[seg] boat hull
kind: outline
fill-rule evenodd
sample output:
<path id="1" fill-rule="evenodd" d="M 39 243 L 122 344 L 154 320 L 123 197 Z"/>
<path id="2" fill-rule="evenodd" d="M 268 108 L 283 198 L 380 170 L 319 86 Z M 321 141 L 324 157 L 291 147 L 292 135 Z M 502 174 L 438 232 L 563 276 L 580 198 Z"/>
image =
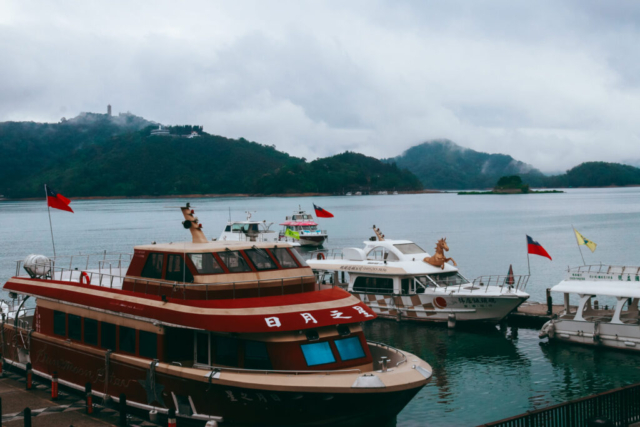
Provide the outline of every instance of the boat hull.
<path id="1" fill-rule="evenodd" d="M 107 356 L 105 351 L 59 340 L 34 333 L 24 347 L 19 334 L 15 334 L 12 326 L 4 326 L 5 343 L 13 342 L 18 345 L 4 345 L 5 358 L 9 363 L 23 366 L 31 361 L 34 374 L 49 379 L 56 372 L 61 384 L 83 391 L 86 383 L 91 383 L 93 392 L 100 397 L 107 395 L 116 400 L 124 393 L 130 405 L 144 410 L 179 407 L 178 416 L 197 420 L 216 419 L 230 425 L 368 425 L 372 422 L 392 421 L 396 416 L 426 383 L 425 379 L 415 381 L 412 387 L 384 389 L 356 389 L 349 387 L 338 390 L 329 388 L 321 392 L 303 391 L 294 387 L 289 389 L 268 381 L 237 381 L 233 384 L 222 378 L 208 379 L 209 370 L 183 369 L 171 366 L 170 370 L 174 374 L 167 374 L 167 368 L 151 370 L 153 361 L 119 355 Z M 326 380 L 326 374 L 303 378 L 308 382 Z M 197 371 L 198 378 L 181 373 Z M 278 373 L 262 377 L 278 379 Z M 291 377 L 296 375 L 286 374 L 279 377 Z"/>
<path id="2" fill-rule="evenodd" d="M 421 322 L 447 322 L 450 315 L 454 314 L 457 322 L 475 322 L 498 323 L 525 301 L 529 297 L 519 296 L 486 296 L 482 294 L 471 295 L 425 294 L 406 296 L 373 294 L 369 293 L 352 293 L 373 310 L 379 317 L 402 321 Z"/>
<path id="3" fill-rule="evenodd" d="M 640 351 L 640 329 L 637 324 L 623 324 L 597 323 L 586 321 L 567 320 L 560 319 L 549 322 L 543 326 L 541 333 L 541 338 L 549 337 L 550 340 L 586 345 L 605 347 L 628 350 Z"/>

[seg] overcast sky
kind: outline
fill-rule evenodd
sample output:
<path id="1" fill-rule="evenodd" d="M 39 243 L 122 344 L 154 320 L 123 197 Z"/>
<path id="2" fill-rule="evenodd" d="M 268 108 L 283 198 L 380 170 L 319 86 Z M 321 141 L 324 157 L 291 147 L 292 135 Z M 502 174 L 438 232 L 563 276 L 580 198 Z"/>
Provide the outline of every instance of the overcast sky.
<path id="1" fill-rule="evenodd" d="M 448 138 L 463 146 L 483 151 L 507 153 L 544 171 L 561 171 L 586 160 L 640 161 L 640 3 L 636 1 L 415 1 L 196 1 L 12 2 L 0 0 L 0 120 L 56 121 L 83 111 L 104 112 L 109 102 L 115 113 L 128 111 L 165 124 L 201 124 L 210 133 L 276 145 L 279 150 L 312 159 L 351 150 L 378 157 L 393 157 L 415 144 L 435 138 Z"/>

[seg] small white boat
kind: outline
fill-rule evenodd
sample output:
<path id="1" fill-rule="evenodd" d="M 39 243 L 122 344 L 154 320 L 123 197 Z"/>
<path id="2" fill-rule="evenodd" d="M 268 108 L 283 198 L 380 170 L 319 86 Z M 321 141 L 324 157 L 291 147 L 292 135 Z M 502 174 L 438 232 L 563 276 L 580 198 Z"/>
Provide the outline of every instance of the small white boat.
<path id="1" fill-rule="evenodd" d="M 243 221 L 235 221 L 229 220 L 218 240 L 225 241 L 239 241 L 262 242 L 275 242 L 279 240 L 278 236 L 275 231 L 270 229 L 273 223 L 267 223 L 266 220 L 260 221 L 252 220 L 252 213 L 248 211 L 246 212 L 247 218 Z M 290 242 L 295 246 L 300 246 L 294 242 Z"/>
<path id="2" fill-rule="evenodd" d="M 543 326 L 539 334 L 541 339 L 547 337 L 551 340 L 624 349 L 640 350 L 640 315 L 638 307 L 640 296 L 640 267 L 597 265 L 593 266 L 585 266 L 569 269 L 566 278 L 550 290 L 554 292 L 561 292 L 564 297 L 564 310 Z M 570 306 L 570 297 L 573 293 L 579 300 L 577 308 Z"/>
<path id="3" fill-rule="evenodd" d="M 301 246 L 320 246 L 329 238 L 326 230 L 318 229 L 318 225 L 314 220 L 313 216 L 300 208 L 290 216 L 287 216 L 285 222 L 280 224 L 283 228 L 279 235 L 279 240 L 291 243 L 297 243 Z M 298 234 L 299 239 L 296 239 L 287 235 L 287 230 Z"/>
<path id="4" fill-rule="evenodd" d="M 497 323 L 530 297 L 524 292 L 529 276 L 482 276 L 471 282 L 461 275 L 456 267 L 446 263 L 450 258 L 438 258 L 441 262 L 436 266 L 430 263 L 448 249 L 445 238 L 440 240 L 436 254 L 432 257 L 411 240 L 386 240 L 374 226 L 377 236 L 365 242 L 365 248 L 345 248 L 339 253 L 315 252 L 307 262 L 322 282 L 337 284 L 355 295 L 381 317 L 405 321 L 456 322 L 484 322 Z"/>

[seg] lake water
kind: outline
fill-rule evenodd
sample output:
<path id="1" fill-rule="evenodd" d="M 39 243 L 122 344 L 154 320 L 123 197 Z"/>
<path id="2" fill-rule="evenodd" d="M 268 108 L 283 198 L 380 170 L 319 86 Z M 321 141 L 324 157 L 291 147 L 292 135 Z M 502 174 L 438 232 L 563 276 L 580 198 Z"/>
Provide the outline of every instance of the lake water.
<path id="1" fill-rule="evenodd" d="M 358 247 L 373 234 L 371 228 L 374 223 L 388 238 L 411 239 L 432 254 L 437 238 L 446 237 L 450 248 L 448 255 L 456 260 L 462 273 L 471 280 L 479 275 L 506 274 L 511 264 L 516 274 L 527 274 L 526 233 L 544 246 L 554 259 L 531 256 L 531 278 L 527 289 L 533 301 L 544 301 L 545 289 L 556 284 L 564 277 L 567 267 L 582 264 L 571 225 L 599 246 L 595 253 L 583 248 L 586 264 L 640 265 L 636 244 L 640 239 L 640 188 L 569 190 L 564 194 L 465 196 L 442 194 L 299 198 L 228 198 L 72 201 L 75 214 L 52 210 L 57 255 L 102 252 L 131 252 L 134 245 L 153 242 L 174 242 L 190 240 L 189 234 L 181 225 L 182 217 L 177 208 L 190 201 L 209 238 L 218 237 L 231 212 L 233 219 L 243 219 L 245 210 L 256 211 L 252 218 L 274 223 L 273 230 L 299 205 L 312 212 L 312 201 L 335 214 L 334 219 L 320 219 L 319 224 L 331 234 L 326 248 Z M 385 342 L 418 355 L 434 366 L 434 377 L 398 417 L 398 426 L 424 425 L 443 426 L 475 425 L 515 415 L 533 409 L 640 381 L 639 355 L 608 350 L 541 343 L 534 329 L 493 328 L 474 331 L 449 331 L 445 328 L 377 320 L 366 326 L 369 339 Z M 15 261 L 31 253 L 53 254 L 45 201 L 35 202 L 0 202 L 0 282 L 4 282 L 15 273 Z"/>

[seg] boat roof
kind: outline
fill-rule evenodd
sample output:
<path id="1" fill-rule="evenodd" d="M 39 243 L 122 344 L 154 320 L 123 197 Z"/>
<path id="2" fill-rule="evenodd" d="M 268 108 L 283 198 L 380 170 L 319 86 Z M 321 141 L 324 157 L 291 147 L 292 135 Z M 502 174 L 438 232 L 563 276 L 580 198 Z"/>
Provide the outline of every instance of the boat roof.
<path id="1" fill-rule="evenodd" d="M 13 277 L 4 286 L 4 290 L 32 296 L 41 299 L 80 305 L 88 308 L 147 319 L 169 326 L 177 325 L 189 328 L 221 332 L 240 333 L 260 333 L 264 332 L 302 330 L 340 324 L 354 323 L 376 319 L 376 314 L 353 295 L 337 287 L 312 292 L 240 299 L 206 300 L 187 300 L 171 297 L 164 299 L 160 296 L 73 282 L 48 280 L 32 278 Z"/>
<path id="2" fill-rule="evenodd" d="M 398 245 L 416 244 L 409 240 L 376 240 L 374 241 L 364 241 L 365 249 L 353 248 L 344 248 L 341 258 L 333 258 L 329 257 L 323 260 L 311 259 L 306 262 L 314 270 L 344 271 L 354 274 L 360 273 L 365 274 L 394 275 L 424 275 L 453 272 L 458 272 L 457 268 L 447 263 L 441 268 L 421 261 L 425 258 L 431 256 L 426 252 L 418 252 L 406 254 L 399 249 Z M 366 259 L 369 253 L 380 248 L 386 249 L 390 254 L 394 254 L 397 260 Z M 417 246 L 418 249 L 423 250 Z"/>
<path id="3" fill-rule="evenodd" d="M 640 298 L 640 283 L 632 281 L 616 281 L 604 283 L 601 281 L 580 281 L 564 280 L 550 289 L 554 292 L 571 293 L 586 295 L 596 295 L 616 297 L 623 297 Z"/>
<path id="4" fill-rule="evenodd" d="M 285 222 L 280 224 L 280 225 L 287 226 L 315 226 L 319 225 L 316 222 L 312 221 L 304 220 L 306 221 L 296 221 L 292 220 L 290 221 L 285 221 Z"/>
<path id="5" fill-rule="evenodd" d="M 292 248 L 292 244 L 281 241 L 275 242 L 262 242 L 240 241 L 233 241 L 228 240 L 224 241 L 213 241 L 205 243 L 179 242 L 143 245 L 135 246 L 134 250 L 150 251 L 173 252 L 183 253 L 184 252 L 194 253 L 209 252 L 218 252 L 228 250 L 243 250 L 255 248 Z"/>
<path id="6" fill-rule="evenodd" d="M 640 298 L 640 267 L 635 266 L 591 265 L 586 265 L 569 269 L 564 280 L 550 289 L 555 292 L 572 293 L 585 295 L 587 294 L 618 297 L 627 297 Z"/>

